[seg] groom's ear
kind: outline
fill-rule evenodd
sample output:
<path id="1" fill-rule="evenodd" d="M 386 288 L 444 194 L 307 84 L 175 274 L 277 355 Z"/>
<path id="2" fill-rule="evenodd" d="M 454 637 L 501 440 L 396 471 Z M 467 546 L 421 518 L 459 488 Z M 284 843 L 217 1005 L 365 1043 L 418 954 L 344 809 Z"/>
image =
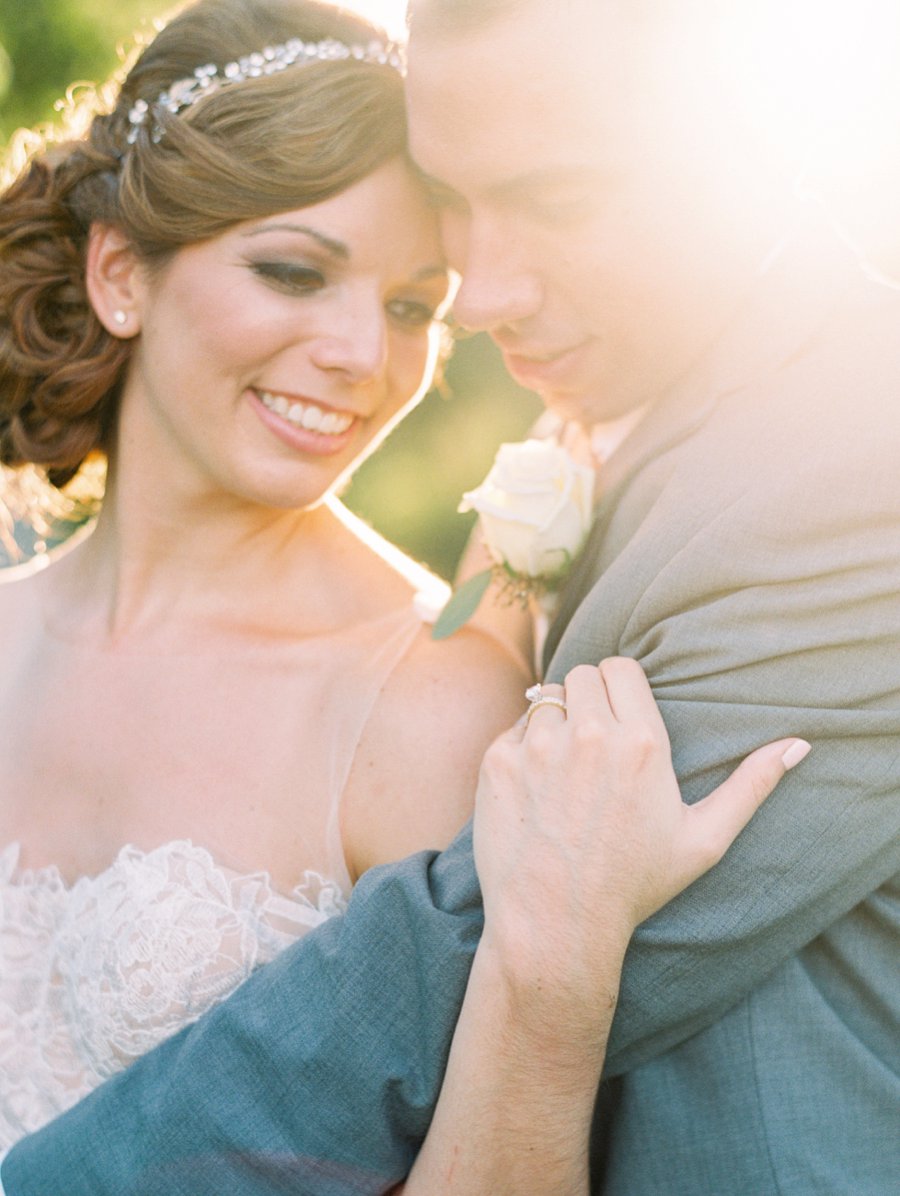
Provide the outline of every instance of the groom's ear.
<path id="1" fill-rule="evenodd" d="M 97 317 L 110 334 L 121 339 L 131 338 L 141 331 L 145 287 L 143 267 L 121 228 L 115 225 L 94 224 L 90 230 L 86 267 L 86 288 L 91 305 Z"/>

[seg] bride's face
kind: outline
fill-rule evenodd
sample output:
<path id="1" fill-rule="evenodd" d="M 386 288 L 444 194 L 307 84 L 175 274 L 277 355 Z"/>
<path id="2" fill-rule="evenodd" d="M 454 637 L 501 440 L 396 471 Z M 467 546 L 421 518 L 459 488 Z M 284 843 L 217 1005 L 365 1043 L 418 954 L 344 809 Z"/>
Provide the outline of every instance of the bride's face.
<path id="1" fill-rule="evenodd" d="M 137 313 L 141 329 L 123 398 L 119 434 L 119 459 L 153 461 L 165 485 L 168 471 L 180 471 L 187 481 L 276 507 L 312 506 L 369 450 L 426 386 L 433 367 L 437 339 L 435 317 L 446 297 L 448 278 L 433 214 L 404 162 L 394 159 L 340 194 L 316 205 L 237 225 L 214 239 L 184 248 L 158 274 L 137 272 Z"/>

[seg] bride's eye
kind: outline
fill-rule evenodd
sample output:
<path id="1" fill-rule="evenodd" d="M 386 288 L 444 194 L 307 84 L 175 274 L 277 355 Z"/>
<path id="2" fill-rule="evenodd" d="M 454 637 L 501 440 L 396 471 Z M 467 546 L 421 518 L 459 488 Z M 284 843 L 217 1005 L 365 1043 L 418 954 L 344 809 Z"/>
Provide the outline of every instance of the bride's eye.
<path id="1" fill-rule="evenodd" d="M 325 279 L 321 271 L 295 263 L 282 261 L 257 261 L 251 263 L 251 268 L 255 274 L 277 289 L 295 294 L 310 294 L 320 290 L 325 286 Z"/>
<path id="2" fill-rule="evenodd" d="M 417 328 L 427 326 L 434 320 L 436 309 L 432 305 L 420 300 L 402 299 L 396 299 L 389 302 L 386 309 L 393 320 L 401 325 L 412 328 Z"/>

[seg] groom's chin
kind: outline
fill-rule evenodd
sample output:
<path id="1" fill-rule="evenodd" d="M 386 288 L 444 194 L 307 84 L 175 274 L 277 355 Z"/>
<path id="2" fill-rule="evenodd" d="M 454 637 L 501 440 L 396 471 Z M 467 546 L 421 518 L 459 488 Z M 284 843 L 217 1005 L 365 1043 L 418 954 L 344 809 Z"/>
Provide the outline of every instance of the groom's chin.
<path id="1" fill-rule="evenodd" d="M 586 391 L 566 390 L 546 390 L 538 393 L 547 411 L 565 423 L 575 423 L 587 428 L 622 418 L 643 404 L 636 396 L 632 401 L 631 396 L 598 393 L 593 390 Z"/>

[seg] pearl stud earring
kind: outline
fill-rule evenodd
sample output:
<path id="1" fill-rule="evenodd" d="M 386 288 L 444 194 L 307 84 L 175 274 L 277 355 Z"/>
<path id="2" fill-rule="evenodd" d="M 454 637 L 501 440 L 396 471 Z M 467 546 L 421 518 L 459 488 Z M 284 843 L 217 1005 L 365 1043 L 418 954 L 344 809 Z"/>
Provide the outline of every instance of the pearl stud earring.
<path id="1" fill-rule="evenodd" d="M 119 309 L 114 311 L 112 317 L 115 323 L 121 327 L 127 323 L 128 317 L 124 310 Z"/>

